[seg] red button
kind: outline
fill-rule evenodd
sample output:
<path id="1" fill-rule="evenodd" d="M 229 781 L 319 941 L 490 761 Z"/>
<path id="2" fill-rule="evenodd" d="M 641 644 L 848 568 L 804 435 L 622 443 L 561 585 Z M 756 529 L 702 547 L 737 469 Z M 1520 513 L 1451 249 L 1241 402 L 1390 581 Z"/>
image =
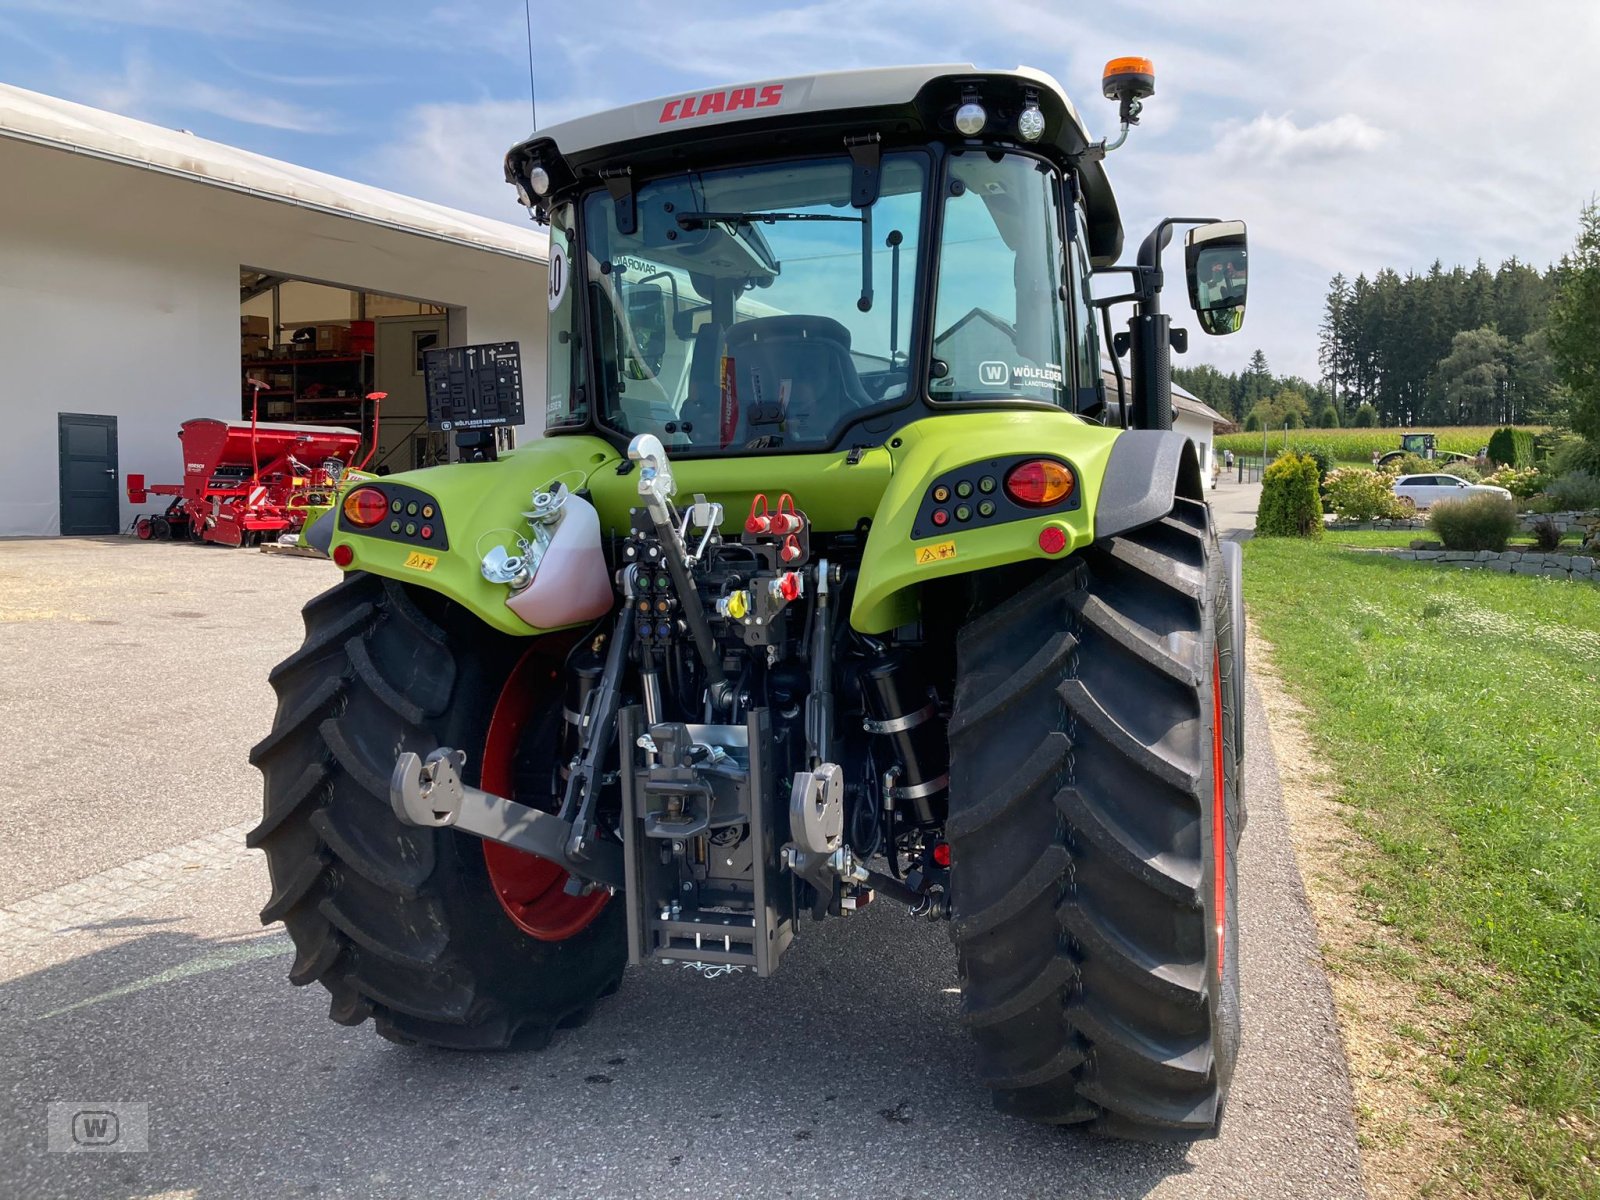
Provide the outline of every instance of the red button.
<path id="1" fill-rule="evenodd" d="M 431 539 L 432 531 L 431 525 L 424 524 L 420 530 L 420 536 L 425 539 Z"/>
<path id="2" fill-rule="evenodd" d="M 947 511 L 942 509 L 935 509 L 932 514 L 931 519 L 934 525 L 941 527 L 947 524 L 949 520 L 949 515 Z"/>

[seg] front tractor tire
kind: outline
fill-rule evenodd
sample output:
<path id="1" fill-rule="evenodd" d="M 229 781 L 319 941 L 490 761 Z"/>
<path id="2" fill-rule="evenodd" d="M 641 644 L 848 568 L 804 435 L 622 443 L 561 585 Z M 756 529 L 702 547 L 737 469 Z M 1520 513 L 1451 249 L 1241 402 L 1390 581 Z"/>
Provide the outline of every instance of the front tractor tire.
<path id="1" fill-rule="evenodd" d="M 398 753 L 449 745 L 469 749 L 468 781 L 504 786 L 529 803 L 547 803 L 562 706 L 561 667 L 568 640 L 553 648 L 496 635 L 443 597 L 359 572 L 305 606 L 305 643 L 270 674 L 279 701 L 273 728 L 250 756 L 264 774 L 264 818 L 247 840 L 266 852 L 273 890 L 261 914 L 263 924 L 282 920 L 297 950 L 289 978 L 297 986 L 320 982 L 331 995 L 330 1017 L 349 1026 L 372 1018 L 380 1035 L 395 1041 L 468 1049 L 541 1048 L 557 1027 L 581 1023 L 599 998 L 616 990 L 626 963 L 624 906 L 599 896 L 564 896 L 565 874 L 543 860 L 507 852 L 522 865 L 486 857 L 484 842 L 453 830 L 414 828 L 396 820 L 388 798 L 390 773 Z"/>
<path id="2" fill-rule="evenodd" d="M 976 1040 L 979 1066 L 998 1109 L 1027 1118 L 1143 1140 L 1190 1140 L 1215 1136 L 1240 1042 L 1234 858 L 1239 829 L 1234 623 L 1224 562 L 1203 503 L 1180 499 L 1163 520 L 1088 548 L 969 621 L 957 637 L 958 679 L 950 728 L 953 935 L 958 951 L 965 1020 Z"/>

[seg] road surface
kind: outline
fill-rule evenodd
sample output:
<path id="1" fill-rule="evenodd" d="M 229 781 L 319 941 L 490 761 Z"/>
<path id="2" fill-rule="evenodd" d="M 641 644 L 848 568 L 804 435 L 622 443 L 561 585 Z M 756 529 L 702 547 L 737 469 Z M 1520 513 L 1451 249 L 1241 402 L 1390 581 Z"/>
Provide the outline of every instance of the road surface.
<path id="1" fill-rule="evenodd" d="M 774 979 L 713 979 L 663 965 L 634 971 L 588 1025 L 562 1033 L 545 1053 L 483 1057 L 399 1047 L 327 1021 L 324 993 L 287 984 L 290 948 L 281 928 L 261 929 L 255 914 L 269 891 L 262 857 L 241 845 L 259 810 L 259 779 L 244 756 L 272 719 L 266 669 L 299 643 L 298 605 L 336 577 L 330 564 L 198 546 L 76 540 L 0 543 L 0 625 L 7 647 L 0 683 L 0 801 L 6 814 L 0 874 L 0 1196 L 241 1196 L 985 1196 L 1342 1198 L 1362 1196 L 1348 1085 L 1329 993 L 1290 844 L 1259 700 L 1249 696 L 1249 822 L 1240 859 L 1245 1039 L 1222 1137 L 1190 1148 L 1111 1143 L 1001 1118 L 974 1079 L 947 933 L 880 904 L 857 921 L 807 926 Z M 48 1153 L 46 1104 L 148 1104 L 148 1153 Z"/>

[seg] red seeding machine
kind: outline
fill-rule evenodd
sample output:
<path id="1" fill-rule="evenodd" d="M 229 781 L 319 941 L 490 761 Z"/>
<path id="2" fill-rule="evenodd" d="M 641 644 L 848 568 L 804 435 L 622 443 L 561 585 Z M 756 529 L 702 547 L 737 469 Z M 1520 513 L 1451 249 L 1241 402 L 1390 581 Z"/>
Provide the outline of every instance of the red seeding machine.
<path id="1" fill-rule="evenodd" d="M 356 431 L 343 427 L 235 422 L 202 417 L 184 422 L 179 433 L 185 470 L 181 484 L 146 484 L 143 474 L 128 474 L 127 491 L 130 504 L 144 505 L 150 495 L 174 497 L 162 515 L 141 515 L 134 524 L 138 538 L 187 538 L 235 547 L 262 542 L 301 528 L 307 507 L 332 494 L 362 438 Z"/>
<path id="2" fill-rule="evenodd" d="M 210 542 L 232 547 L 255 545 L 304 528 L 308 517 L 331 506 L 361 442 L 361 434 L 346 427 L 250 422 L 200 418 L 184 422 L 179 431 L 184 467 L 183 483 L 147 485 L 145 475 L 129 473 L 126 483 L 130 504 L 144 505 L 152 495 L 174 497 L 163 514 L 137 516 L 133 530 L 141 540 L 173 538 Z M 370 449 L 356 470 L 364 468 L 376 452 L 378 429 L 377 410 L 387 393 L 368 394 L 375 407 Z"/>

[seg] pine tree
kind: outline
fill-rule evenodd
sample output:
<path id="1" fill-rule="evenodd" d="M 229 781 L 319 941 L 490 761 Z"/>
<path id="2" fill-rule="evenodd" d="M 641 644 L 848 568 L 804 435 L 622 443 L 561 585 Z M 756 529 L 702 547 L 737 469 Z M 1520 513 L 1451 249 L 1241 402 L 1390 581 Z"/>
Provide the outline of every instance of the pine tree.
<path id="1" fill-rule="evenodd" d="M 1550 348 L 1557 376 L 1572 396 L 1571 424 L 1574 429 L 1592 443 L 1600 443 L 1600 203 L 1592 201 L 1581 211 L 1579 236 L 1571 254 L 1565 258 L 1557 295 L 1551 304 L 1548 331 Z"/>
<path id="2" fill-rule="evenodd" d="M 1336 403 L 1343 397 L 1347 386 L 1348 356 L 1344 340 L 1345 312 L 1350 300 L 1350 286 L 1342 273 L 1337 273 L 1330 282 L 1324 309 L 1324 317 L 1319 332 L 1319 366 L 1325 383 L 1332 393 Z"/>

